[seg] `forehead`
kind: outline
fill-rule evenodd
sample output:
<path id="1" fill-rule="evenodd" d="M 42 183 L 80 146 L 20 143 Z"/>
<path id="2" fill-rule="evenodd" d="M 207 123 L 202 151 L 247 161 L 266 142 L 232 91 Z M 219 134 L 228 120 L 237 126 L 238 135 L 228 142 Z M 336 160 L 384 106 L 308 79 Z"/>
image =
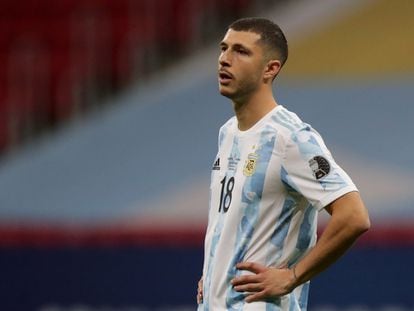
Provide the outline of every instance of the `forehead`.
<path id="1" fill-rule="evenodd" d="M 262 37 L 258 34 L 253 32 L 245 31 L 236 31 L 232 29 L 229 29 L 226 33 L 221 43 L 222 44 L 233 45 L 237 45 L 235 44 L 241 45 L 252 48 L 257 45 L 257 41 Z"/>

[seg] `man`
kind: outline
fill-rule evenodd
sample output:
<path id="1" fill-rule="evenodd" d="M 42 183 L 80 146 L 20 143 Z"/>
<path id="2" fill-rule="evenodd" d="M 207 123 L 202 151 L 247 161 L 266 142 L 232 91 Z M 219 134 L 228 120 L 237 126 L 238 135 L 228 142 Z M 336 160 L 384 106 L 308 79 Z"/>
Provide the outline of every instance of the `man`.
<path id="1" fill-rule="evenodd" d="M 310 279 L 338 259 L 370 225 L 368 214 L 354 184 L 348 176 L 335 162 L 319 134 L 309 125 L 301 121 L 298 116 L 275 102 L 272 92 L 272 82 L 281 69 L 287 58 L 288 52 L 286 39 L 279 27 L 271 21 L 260 18 L 245 18 L 237 21 L 230 25 L 220 45 L 218 76 L 220 93 L 232 101 L 235 114 L 219 131 L 219 150 L 212 169 L 210 196 L 209 220 L 205 240 L 205 257 L 202 277 L 199 283 L 197 299 L 199 304 L 198 310 L 306 310 Z M 317 212 L 323 209 L 327 210 L 331 217 L 320 239 L 316 243 Z"/>

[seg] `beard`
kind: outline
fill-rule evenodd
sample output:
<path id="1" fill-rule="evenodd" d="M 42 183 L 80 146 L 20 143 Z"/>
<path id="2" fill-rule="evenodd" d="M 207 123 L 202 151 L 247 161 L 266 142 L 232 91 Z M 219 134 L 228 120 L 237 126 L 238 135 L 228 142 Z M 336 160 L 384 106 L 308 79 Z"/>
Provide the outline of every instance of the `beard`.
<path id="1" fill-rule="evenodd" d="M 229 85 L 219 85 L 219 90 L 220 94 L 224 96 L 237 103 L 241 103 L 246 102 L 259 87 L 260 82 L 258 78 L 254 77 L 250 77 L 249 79 L 245 79 L 240 81 L 236 80 L 232 80 Z"/>

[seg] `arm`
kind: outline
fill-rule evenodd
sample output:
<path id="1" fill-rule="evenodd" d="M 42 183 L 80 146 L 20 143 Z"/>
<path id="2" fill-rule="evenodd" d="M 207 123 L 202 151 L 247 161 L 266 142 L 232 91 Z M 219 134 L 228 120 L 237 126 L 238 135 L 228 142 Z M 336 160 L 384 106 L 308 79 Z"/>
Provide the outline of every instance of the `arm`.
<path id="1" fill-rule="evenodd" d="M 252 292 L 246 299 L 247 302 L 262 300 L 281 296 L 290 292 L 299 285 L 307 281 L 327 268 L 346 252 L 352 245 L 360 235 L 369 229 L 370 223 L 368 213 L 362 201 L 358 192 L 350 192 L 339 198 L 325 208 L 331 214 L 331 218 L 324 232 L 315 246 L 293 269 L 267 267 L 254 263 L 241 263 L 237 265 L 237 269 L 248 270 L 256 274 L 238 277 L 233 279 L 232 283 L 237 291 Z"/>

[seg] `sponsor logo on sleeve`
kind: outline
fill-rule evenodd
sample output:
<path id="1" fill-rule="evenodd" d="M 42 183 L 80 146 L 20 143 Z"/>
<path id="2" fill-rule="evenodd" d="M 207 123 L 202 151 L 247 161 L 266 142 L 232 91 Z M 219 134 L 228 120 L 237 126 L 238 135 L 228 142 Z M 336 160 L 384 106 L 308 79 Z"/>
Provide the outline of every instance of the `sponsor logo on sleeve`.
<path id="1" fill-rule="evenodd" d="M 331 168 L 330 167 L 329 161 L 325 158 L 321 156 L 316 156 L 309 160 L 310 169 L 311 168 L 316 179 L 318 180 L 329 174 Z"/>

